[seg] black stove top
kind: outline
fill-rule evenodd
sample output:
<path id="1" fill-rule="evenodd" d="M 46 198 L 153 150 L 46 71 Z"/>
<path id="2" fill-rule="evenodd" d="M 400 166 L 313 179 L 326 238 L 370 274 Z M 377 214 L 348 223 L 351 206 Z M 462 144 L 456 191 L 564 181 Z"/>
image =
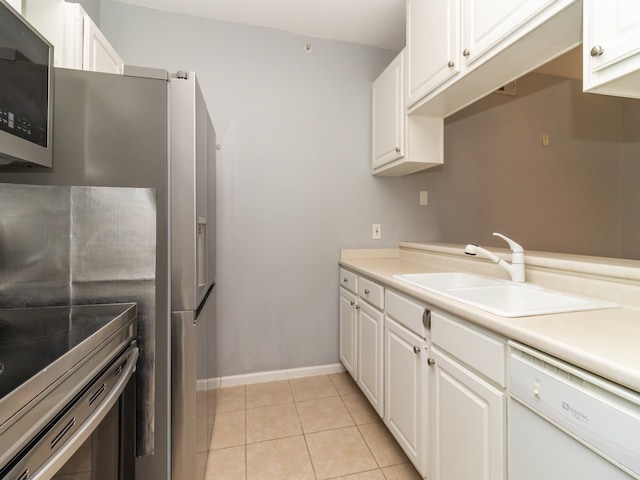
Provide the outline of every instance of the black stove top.
<path id="1" fill-rule="evenodd" d="M 0 400 L 90 337 L 132 305 L 128 304 L 110 304 L 63 307 L 46 307 L 0 310 Z"/>

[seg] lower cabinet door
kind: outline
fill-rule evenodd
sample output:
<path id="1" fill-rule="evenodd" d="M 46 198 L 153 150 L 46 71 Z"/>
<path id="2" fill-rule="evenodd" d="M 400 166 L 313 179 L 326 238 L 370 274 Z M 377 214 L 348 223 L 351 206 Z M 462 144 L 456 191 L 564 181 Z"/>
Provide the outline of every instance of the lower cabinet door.
<path id="1" fill-rule="evenodd" d="M 425 340 L 402 326 L 387 316 L 385 320 L 384 352 L 385 356 L 385 415 L 383 420 L 419 473 L 424 477 L 427 469 L 427 432 L 426 415 L 428 411 L 427 404 L 427 371 L 428 346 Z"/>
<path id="2" fill-rule="evenodd" d="M 357 333 L 356 296 L 352 294 L 343 288 L 340 288 L 339 315 L 339 356 L 341 361 L 347 370 L 356 381 L 357 379 Z"/>
<path id="3" fill-rule="evenodd" d="M 505 420 L 506 398 L 504 392 L 496 388 L 433 346 L 431 352 L 431 423 L 430 480 L 505 480 Z"/>
<path id="4" fill-rule="evenodd" d="M 361 300 L 358 318 L 358 324 L 357 361 L 358 369 L 357 382 L 363 392 L 379 415 L 383 416 L 383 352 L 384 314 L 365 302 Z"/>

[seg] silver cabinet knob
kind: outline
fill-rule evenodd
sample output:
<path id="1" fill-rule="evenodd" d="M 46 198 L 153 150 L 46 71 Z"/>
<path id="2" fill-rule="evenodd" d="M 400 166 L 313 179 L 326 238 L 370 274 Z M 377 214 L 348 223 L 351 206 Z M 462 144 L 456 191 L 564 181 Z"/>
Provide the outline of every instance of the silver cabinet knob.
<path id="1" fill-rule="evenodd" d="M 354 301 L 350 301 L 350 306 L 354 306 L 355 304 L 355 302 Z"/>
<path id="2" fill-rule="evenodd" d="M 593 46 L 590 52 L 590 54 L 592 57 L 601 56 L 604 52 L 604 48 L 600 45 L 596 45 L 594 46 Z"/>
<path id="3" fill-rule="evenodd" d="M 434 366 L 436 362 L 434 358 L 429 358 L 427 361 L 428 366 Z"/>
<path id="4" fill-rule="evenodd" d="M 420 352 L 421 348 L 418 346 L 413 346 L 413 349 L 414 353 L 418 354 Z"/>
<path id="5" fill-rule="evenodd" d="M 395 149 L 396 153 L 400 153 L 401 150 L 400 147 L 396 147 Z"/>
<path id="6" fill-rule="evenodd" d="M 365 295 L 369 295 L 370 292 L 369 289 L 365 289 L 364 292 Z"/>
<path id="7" fill-rule="evenodd" d="M 346 277 L 344 277 L 343 280 L 344 283 L 347 283 L 348 282 L 348 278 Z"/>
<path id="8" fill-rule="evenodd" d="M 357 311 L 358 310 L 360 309 L 360 305 L 356 305 L 355 307 Z"/>
<path id="9" fill-rule="evenodd" d="M 452 60 L 450 60 L 447 65 L 448 65 L 449 68 L 453 68 L 455 66 L 455 62 Z"/>
<path id="10" fill-rule="evenodd" d="M 470 56 L 470 50 L 466 49 L 464 49 L 463 52 L 463 56 L 467 57 Z"/>

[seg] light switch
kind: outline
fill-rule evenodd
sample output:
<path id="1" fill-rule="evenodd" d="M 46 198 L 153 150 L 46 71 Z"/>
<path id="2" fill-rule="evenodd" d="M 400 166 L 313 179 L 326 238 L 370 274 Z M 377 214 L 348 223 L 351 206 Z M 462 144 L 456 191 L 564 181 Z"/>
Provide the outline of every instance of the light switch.
<path id="1" fill-rule="evenodd" d="M 420 191 L 420 199 L 419 204 L 422 205 L 428 205 L 428 191 Z"/>

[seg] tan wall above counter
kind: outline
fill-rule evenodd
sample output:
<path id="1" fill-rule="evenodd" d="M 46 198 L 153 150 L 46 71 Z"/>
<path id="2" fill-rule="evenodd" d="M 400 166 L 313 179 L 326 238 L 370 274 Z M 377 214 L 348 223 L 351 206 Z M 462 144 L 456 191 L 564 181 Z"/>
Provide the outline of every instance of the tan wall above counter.
<path id="1" fill-rule="evenodd" d="M 530 74 L 518 80 L 516 96 L 490 95 L 445 120 L 445 160 L 443 166 L 434 168 L 424 174 L 425 190 L 429 190 L 429 221 L 440 236 L 439 241 L 503 246 L 490 235 L 495 231 L 503 232 L 523 245 L 525 249 L 621 258 L 640 259 L 640 154 L 640 133 L 633 127 L 640 117 L 640 101 L 583 93 L 581 81 L 540 74 Z M 549 147 L 543 147 L 541 140 L 543 132 L 549 135 Z"/>

